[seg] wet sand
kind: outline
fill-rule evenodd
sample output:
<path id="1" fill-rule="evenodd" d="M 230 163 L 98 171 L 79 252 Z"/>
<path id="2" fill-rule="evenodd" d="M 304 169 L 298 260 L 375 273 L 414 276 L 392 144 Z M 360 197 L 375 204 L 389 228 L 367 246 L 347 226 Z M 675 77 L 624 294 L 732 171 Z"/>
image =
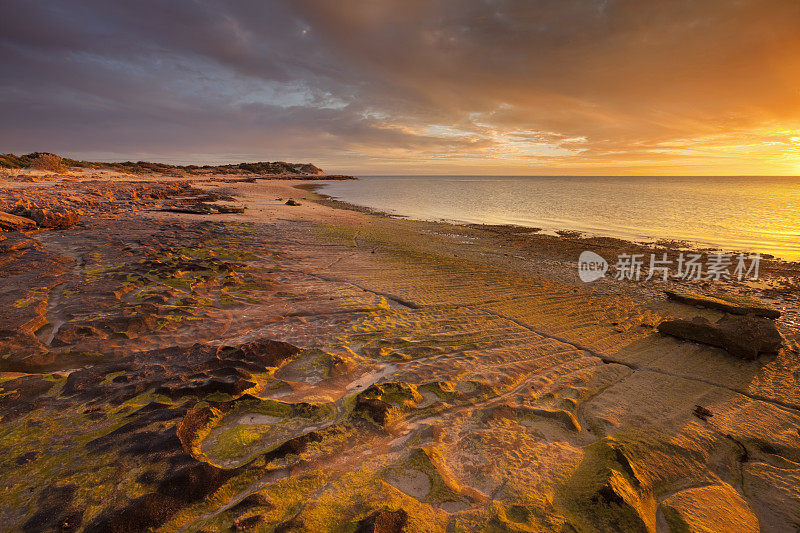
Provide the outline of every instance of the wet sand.
<path id="1" fill-rule="evenodd" d="M 127 178 L 89 184 L 43 176 L 27 196 L 56 185 L 61 195 L 83 183 L 94 203 L 58 199 L 82 210 L 80 226 L 27 233 L 37 244 L 3 253 L 3 371 L 0 383 L 1 522 L 16 530 L 107 530 L 214 531 L 249 523 L 254 531 L 352 531 L 373 522 L 414 531 L 597 531 L 793 531 L 800 523 L 800 373 L 797 265 L 765 261 L 759 283 L 579 281 L 575 263 L 581 250 L 592 249 L 607 255 L 668 249 L 609 239 L 560 238 L 504 228 L 462 226 L 405 220 L 342 208 L 287 180 L 235 183 L 149 178 L 121 201 L 114 193 Z M 779 353 L 745 361 L 717 348 L 663 336 L 655 328 L 665 317 L 721 317 L 723 313 L 666 300 L 663 289 L 746 294 L 782 311 L 777 324 L 786 341 Z M 233 198 L 212 203 L 247 207 L 244 213 L 200 215 L 158 211 L 164 202 L 205 192 Z M 170 185 L 157 199 L 148 196 L 153 187 Z M 712 415 L 697 416 L 698 404 Z"/>

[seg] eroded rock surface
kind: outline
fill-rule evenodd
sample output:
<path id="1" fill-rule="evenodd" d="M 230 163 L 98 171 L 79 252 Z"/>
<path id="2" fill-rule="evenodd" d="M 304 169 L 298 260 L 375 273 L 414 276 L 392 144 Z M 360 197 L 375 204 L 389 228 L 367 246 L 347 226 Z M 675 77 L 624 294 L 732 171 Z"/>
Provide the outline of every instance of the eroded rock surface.
<path id="1" fill-rule="evenodd" d="M 0 230 L 5 231 L 13 231 L 30 230 L 36 228 L 36 223 L 31 219 L 0 211 Z"/>
<path id="2" fill-rule="evenodd" d="M 786 341 L 770 358 L 738 359 L 703 344 L 674 341 L 653 328 L 678 306 L 664 301 L 660 288 L 647 305 L 610 282 L 597 290 L 574 283 L 574 265 L 552 267 L 553 259 L 516 261 L 514 254 L 528 254 L 530 233 L 509 236 L 513 250 L 498 252 L 498 238 L 506 233 L 350 214 L 343 218 L 295 219 L 322 206 L 283 207 L 287 191 L 268 192 L 281 217 L 260 220 L 256 214 L 269 207 L 257 193 L 262 184 L 226 183 L 252 191 L 245 214 L 181 214 L 173 211 L 229 198 L 185 182 L 118 182 L 76 178 L 52 188 L 45 180 L 32 189 L 0 189 L 0 209 L 51 209 L 52 202 L 80 212 L 80 223 L 66 228 L 0 233 L 0 512 L 0 523 L 9 530 L 36 531 L 574 531 L 791 530 L 800 524 L 800 377 L 791 307 L 775 322 L 742 314 L 697 326 L 741 338 L 751 323 L 769 349 L 777 331 Z M 759 344 L 750 340 L 729 345 L 750 355 Z M 685 309 L 718 320 L 719 311 Z"/>
<path id="3" fill-rule="evenodd" d="M 63 229 L 71 227 L 80 222 L 80 215 L 78 211 L 56 206 L 42 208 L 17 206 L 14 210 L 14 214 L 33 220 L 39 228 L 46 229 Z"/>

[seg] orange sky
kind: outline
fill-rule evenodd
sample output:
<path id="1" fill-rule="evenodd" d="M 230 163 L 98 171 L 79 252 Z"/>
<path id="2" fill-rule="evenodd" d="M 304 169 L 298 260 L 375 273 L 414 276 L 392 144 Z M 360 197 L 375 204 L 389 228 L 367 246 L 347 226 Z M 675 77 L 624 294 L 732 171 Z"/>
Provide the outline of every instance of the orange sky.
<path id="1" fill-rule="evenodd" d="M 0 152 L 46 150 L 91 159 L 145 159 L 175 162 L 222 162 L 265 159 L 314 162 L 330 171 L 363 174 L 800 174 L 800 3 L 795 0 L 676 0 L 657 2 L 634 0 L 432 0 L 209 2 L 44 2 L 33 5 L 11 0 L 0 6 L 0 59 L 5 75 L 0 82 Z"/>

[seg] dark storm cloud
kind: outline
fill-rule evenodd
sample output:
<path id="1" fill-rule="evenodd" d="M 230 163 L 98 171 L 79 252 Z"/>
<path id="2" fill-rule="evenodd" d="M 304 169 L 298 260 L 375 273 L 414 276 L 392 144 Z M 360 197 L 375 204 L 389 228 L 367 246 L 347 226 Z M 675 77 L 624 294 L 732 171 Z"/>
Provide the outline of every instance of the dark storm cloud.
<path id="1" fill-rule="evenodd" d="M 792 0 L 733 0 L 644 2 L 628 0 L 557 0 L 251 1 L 79 1 L 39 2 L 13 0 L 0 3 L 0 106 L 2 151 L 52 150 L 76 155 L 212 161 L 243 158 L 300 159 L 343 170 L 458 171 L 504 168 L 511 172 L 616 168 L 647 169 L 703 157 L 728 166 L 746 144 L 757 157 L 793 161 L 800 118 L 800 39 L 800 4 Z"/>

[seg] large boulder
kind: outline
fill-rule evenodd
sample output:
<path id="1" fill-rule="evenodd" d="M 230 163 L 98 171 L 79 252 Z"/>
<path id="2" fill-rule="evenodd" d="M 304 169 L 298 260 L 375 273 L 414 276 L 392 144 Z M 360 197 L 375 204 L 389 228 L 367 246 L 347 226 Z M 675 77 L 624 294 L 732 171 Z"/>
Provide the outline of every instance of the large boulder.
<path id="1" fill-rule="evenodd" d="M 776 326 L 774 321 L 753 315 L 726 315 L 714 324 L 703 317 L 696 317 L 691 320 L 675 319 L 663 321 L 658 326 L 658 331 L 663 334 L 672 336 L 685 340 L 693 341 L 722 348 L 735 356 L 747 359 L 755 359 L 762 353 L 776 353 L 782 345 L 783 339 Z"/>

